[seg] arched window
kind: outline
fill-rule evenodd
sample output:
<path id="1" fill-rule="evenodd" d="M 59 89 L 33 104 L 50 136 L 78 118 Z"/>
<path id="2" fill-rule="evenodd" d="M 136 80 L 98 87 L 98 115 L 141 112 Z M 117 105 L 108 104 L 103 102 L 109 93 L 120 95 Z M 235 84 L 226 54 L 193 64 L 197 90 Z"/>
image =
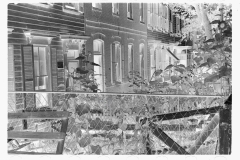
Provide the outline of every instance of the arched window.
<path id="1" fill-rule="evenodd" d="M 145 63 L 144 58 L 145 60 L 144 53 L 144 45 L 142 42 L 139 46 L 140 61 L 139 63 L 140 71 L 139 69 L 140 73 L 140 76 L 143 78 L 145 78 L 144 72 L 145 70 Z"/>
<path id="2" fill-rule="evenodd" d="M 123 74 L 122 69 L 123 69 L 122 64 L 123 66 L 122 62 L 121 45 L 120 43 L 116 42 L 114 43 L 112 43 L 112 59 L 111 57 L 112 63 L 111 75 L 112 79 L 111 77 L 111 82 L 114 83 L 122 82 L 122 72 Z"/>
<path id="3" fill-rule="evenodd" d="M 101 65 L 99 66 L 94 66 L 94 78 L 95 78 L 98 85 L 98 88 L 102 93 L 104 88 L 103 84 L 104 86 L 103 79 L 103 60 L 104 48 L 103 50 L 104 46 L 104 42 L 101 40 L 98 39 L 93 41 L 93 59 L 94 63 Z"/>

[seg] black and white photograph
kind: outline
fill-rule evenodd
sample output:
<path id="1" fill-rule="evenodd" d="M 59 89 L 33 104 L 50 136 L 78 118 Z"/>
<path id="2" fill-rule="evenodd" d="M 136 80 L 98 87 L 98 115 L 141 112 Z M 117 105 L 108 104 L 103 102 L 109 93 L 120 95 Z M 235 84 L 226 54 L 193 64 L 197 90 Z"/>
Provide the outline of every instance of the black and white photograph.
<path id="1" fill-rule="evenodd" d="M 217 3 L 195 2 L 196 3 L 161 1 L 146 2 L 136 1 L 123 2 L 113 1 L 102 1 L 86 2 L 78 0 L 63 3 L 48 1 L 7 3 L 7 71 L 8 75 L 7 98 L 8 109 L 7 124 L 7 149 L 8 155 L 173 155 L 232 155 L 232 29 L 232 3 L 227 1 L 221 1 Z"/>

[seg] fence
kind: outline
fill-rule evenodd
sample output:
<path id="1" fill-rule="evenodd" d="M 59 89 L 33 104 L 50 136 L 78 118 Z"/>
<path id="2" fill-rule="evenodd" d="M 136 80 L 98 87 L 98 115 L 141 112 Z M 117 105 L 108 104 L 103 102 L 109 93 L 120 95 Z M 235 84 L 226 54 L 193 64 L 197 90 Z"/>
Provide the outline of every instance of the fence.
<path id="1" fill-rule="evenodd" d="M 224 125 L 225 130 L 220 132 L 222 125 L 218 126 L 219 118 L 221 123 L 226 121 L 221 119 L 221 115 L 226 97 L 216 96 L 175 95 L 152 95 L 130 94 L 114 94 L 100 93 L 96 94 L 92 93 L 60 92 L 9 92 L 8 107 L 8 114 L 15 113 L 44 113 L 66 111 L 70 113 L 63 150 L 63 154 L 135 154 L 220 154 L 229 149 L 229 147 L 220 152 L 221 143 L 224 143 L 219 134 L 227 132 L 232 129 Z M 16 118 L 8 119 L 8 135 L 18 131 L 31 132 L 50 132 L 57 133 L 61 132 L 62 120 L 50 118 L 43 119 L 26 119 L 20 120 Z M 8 150 L 10 154 L 14 151 L 24 152 L 45 153 L 55 153 L 59 140 L 55 138 L 45 140 L 34 138 L 36 139 L 28 141 L 24 137 L 14 140 L 8 138 Z M 232 124 L 228 120 L 227 124 Z"/>

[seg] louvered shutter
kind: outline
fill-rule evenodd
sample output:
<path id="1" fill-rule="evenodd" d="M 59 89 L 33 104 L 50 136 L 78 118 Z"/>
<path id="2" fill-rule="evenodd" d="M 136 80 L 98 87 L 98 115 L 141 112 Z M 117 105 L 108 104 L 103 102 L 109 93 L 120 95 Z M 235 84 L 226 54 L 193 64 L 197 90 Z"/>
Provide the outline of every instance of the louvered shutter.
<path id="1" fill-rule="evenodd" d="M 23 47 L 22 45 L 22 50 L 23 64 L 22 62 L 23 66 L 24 80 L 24 90 L 27 91 L 32 91 L 36 90 L 34 88 L 35 84 L 34 86 L 34 68 L 33 51 L 33 46 L 31 45 L 24 45 Z"/>
<path id="2" fill-rule="evenodd" d="M 24 91 L 33 91 L 35 90 L 34 77 L 34 67 L 33 50 L 33 45 L 23 45 L 22 48 L 22 65 L 23 77 Z M 30 108 L 35 107 L 35 94 L 24 94 L 25 100 L 25 108 Z"/>

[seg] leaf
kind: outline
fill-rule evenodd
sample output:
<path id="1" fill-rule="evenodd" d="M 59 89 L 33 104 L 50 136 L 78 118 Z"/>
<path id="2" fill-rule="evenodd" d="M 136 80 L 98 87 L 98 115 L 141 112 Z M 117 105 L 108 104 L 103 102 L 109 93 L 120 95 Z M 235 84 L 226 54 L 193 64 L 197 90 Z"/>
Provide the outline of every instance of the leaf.
<path id="1" fill-rule="evenodd" d="M 130 85 L 129 86 L 129 87 L 133 87 L 133 84 L 132 84 Z"/>
<path id="2" fill-rule="evenodd" d="M 210 23 L 212 24 L 217 24 L 221 21 L 219 20 L 215 20 Z"/>
<path id="3" fill-rule="evenodd" d="M 185 65 L 181 64 L 177 65 L 177 67 L 186 68 Z"/>
<path id="4" fill-rule="evenodd" d="M 204 79 L 204 83 L 210 82 L 214 82 L 219 79 L 219 74 L 217 73 L 215 73 L 209 76 Z"/>
<path id="5" fill-rule="evenodd" d="M 181 80 L 181 78 L 176 76 L 171 76 L 172 83 L 174 83 L 180 80 Z"/>
<path id="6" fill-rule="evenodd" d="M 228 47 L 227 46 L 224 50 L 224 51 L 232 53 L 231 52 L 233 51 Z"/>
<path id="7" fill-rule="evenodd" d="M 231 75 L 231 68 L 225 67 L 227 66 L 223 66 L 219 68 L 219 76 L 220 78 L 224 76 L 227 76 Z"/>
<path id="8" fill-rule="evenodd" d="M 177 71 L 181 73 L 182 75 L 185 70 L 186 69 L 181 68 L 175 68 L 175 71 Z"/>
<path id="9" fill-rule="evenodd" d="M 85 59 L 85 56 L 81 55 L 78 55 L 80 56 L 74 59 L 79 60 Z"/>
<path id="10" fill-rule="evenodd" d="M 228 37 L 232 37 L 232 32 L 229 28 L 228 30 L 224 30 L 223 33 L 224 36 Z"/>
<path id="11" fill-rule="evenodd" d="M 200 68 L 201 67 L 208 66 L 208 62 L 206 62 L 202 63 L 199 67 Z"/>
<path id="12" fill-rule="evenodd" d="M 193 59 L 198 65 L 200 62 L 201 61 L 204 59 L 201 57 L 196 57 Z"/>
<path id="13" fill-rule="evenodd" d="M 97 85 L 92 85 L 87 88 L 92 89 L 90 90 L 95 91 L 99 88 L 98 87 Z"/>
<path id="14" fill-rule="evenodd" d="M 150 85 L 154 85 L 158 83 L 158 81 L 150 81 L 149 83 Z"/>
<path id="15" fill-rule="evenodd" d="M 221 14 L 217 14 L 214 16 L 221 16 Z"/>
<path id="16" fill-rule="evenodd" d="M 209 67 L 213 64 L 217 62 L 211 57 L 207 59 L 207 64 L 208 62 Z"/>
<path id="17" fill-rule="evenodd" d="M 217 33 L 215 36 L 216 41 L 221 41 L 223 38 L 220 33 Z"/>
<path id="18" fill-rule="evenodd" d="M 205 41 L 202 43 L 214 42 L 216 40 L 213 39 L 209 39 Z"/>
<path id="19" fill-rule="evenodd" d="M 171 64 L 169 65 L 165 68 L 165 70 L 170 69 L 174 66 Z"/>
<path id="20" fill-rule="evenodd" d="M 100 155 L 102 153 L 102 149 L 101 146 L 97 145 L 97 146 L 90 145 L 92 152 L 93 153 L 98 154 L 96 155 Z"/>
<path id="21" fill-rule="evenodd" d="M 83 148 L 90 144 L 91 143 L 91 139 L 92 139 L 90 135 L 87 135 L 83 137 L 79 140 L 78 144 L 79 142 L 80 147 L 84 147 Z"/>
<path id="22" fill-rule="evenodd" d="M 155 71 L 155 76 L 158 76 L 164 71 L 160 69 Z"/>
<path id="23" fill-rule="evenodd" d="M 89 113 L 91 109 L 90 106 L 90 105 L 82 103 L 81 104 L 76 106 L 75 110 L 77 110 L 75 112 L 80 116 L 84 114 Z"/>
<path id="24" fill-rule="evenodd" d="M 91 65 L 96 66 L 100 66 L 100 65 L 93 62 L 90 62 Z"/>
<path id="25" fill-rule="evenodd" d="M 85 74 L 86 74 L 90 71 L 86 70 L 84 70 L 78 67 L 77 69 L 76 67 L 76 73 Z"/>

